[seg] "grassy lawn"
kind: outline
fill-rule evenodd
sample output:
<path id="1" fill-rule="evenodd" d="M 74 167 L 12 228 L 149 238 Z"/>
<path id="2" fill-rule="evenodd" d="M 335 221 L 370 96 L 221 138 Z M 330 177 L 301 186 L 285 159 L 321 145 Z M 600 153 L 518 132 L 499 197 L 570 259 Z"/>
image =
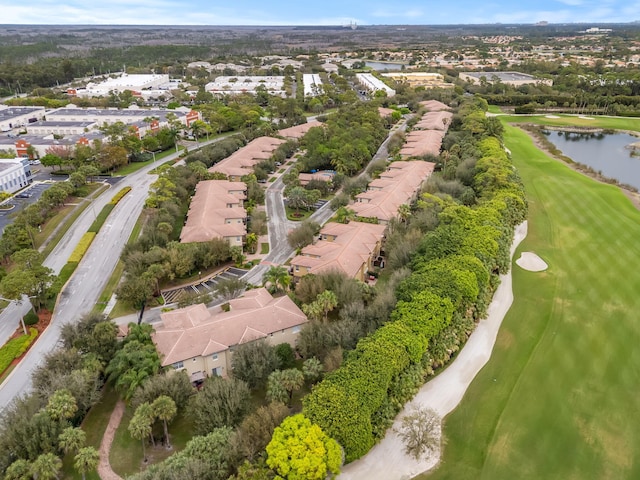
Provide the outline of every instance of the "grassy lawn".
<path id="1" fill-rule="evenodd" d="M 270 247 L 268 243 L 261 243 L 261 254 L 264 255 L 268 254 L 270 249 Z"/>
<path id="2" fill-rule="evenodd" d="M 128 406 L 115 436 L 110 455 L 111 466 L 115 472 L 124 477 L 137 473 L 144 468 L 141 441 L 133 439 L 128 432 L 128 425 L 133 415 L 133 409 Z M 156 422 L 154 434 L 158 442 L 155 448 L 150 445 L 145 446 L 149 464 L 158 463 L 177 451 L 182 450 L 185 446 L 188 440 L 192 437 L 193 425 L 184 415 L 179 414 L 173 422 L 169 424 L 169 434 L 173 448 L 169 451 L 160 444 L 160 440 L 163 436 L 163 428 L 161 422 Z"/>
<path id="3" fill-rule="evenodd" d="M 291 208 L 287 206 L 285 206 L 286 215 L 288 220 L 297 221 L 304 221 L 313 214 L 315 210 L 302 210 L 304 209 L 296 210 Z"/>
<path id="4" fill-rule="evenodd" d="M 128 175 L 137 171 L 155 162 L 153 158 L 151 159 L 143 162 L 132 162 L 113 172 L 111 176 L 123 176 Z M 155 161 L 158 161 L 176 152 L 175 146 L 171 148 L 155 155 Z"/>
<path id="5" fill-rule="evenodd" d="M 508 126 L 505 140 L 526 187 L 530 206 L 528 236 L 518 250 L 536 252 L 550 265 L 549 271 L 534 274 L 514 266 L 514 303 L 504 321 L 491 359 L 471 385 L 459 407 L 446 419 L 444 433 L 446 441 L 441 466 L 432 474 L 419 477 L 433 479 L 606 479 L 640 478 L 640 463 L 636 461 L 640 436 L 637 420 L 640 413 L 640 354 L 636 312 L 640 306 L 640 272 L 636 267 L 640 249 L 637 239 L 640 234 L 640 213 L 616 187 L 597 183 L 536 150 L 527 134 Z M 623 119 L 619 122 L 636 122 L 640 120 Z"/>
<path id="6" fill-rule="evenodd" d="M 567 126 L 590 127 L 609 129 L 640 131 L 640 118 L 624 117 L 615 117 L 591 116 L 583 118 L 575 115 L 553 115 L 559 118 L 550 118 L 546 115 L 506 115 L 498 117 L 502 120 L 511 123 L 529 123 L 548 126 Z"/>
<path id="7" fill-rule="evenodd" d="M 113 390 L 111 386 L 107 385 L 105 387 L 101 401 L 91 409 L 85 418 L 81 426 L 86 434 L 86 445 L 95 447 L 98 450 L 107 426 L 113 409 L 118 399 L 117 395 Z M 63 459 L 63 478 L 68 479 L 72 478 L 78 480 L 82 478 L 80 474 L 76 472 L 73 466 L 73 455 L 66 455 Z M 94 472 L 86 475 L 87 480 L 99 480 L 98 473 Z"/>

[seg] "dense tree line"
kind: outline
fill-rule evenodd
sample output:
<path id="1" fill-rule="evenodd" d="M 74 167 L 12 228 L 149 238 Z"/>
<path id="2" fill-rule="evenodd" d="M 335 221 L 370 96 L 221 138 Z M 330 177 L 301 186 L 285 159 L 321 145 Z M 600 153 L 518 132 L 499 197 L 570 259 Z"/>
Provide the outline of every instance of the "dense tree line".
<path id="1" fill-rule="evenodd" d="M 526 207 L 522 186 L 497 138 L 478 128 L 476 122 L 465 117 L 461 124 L 461 130 L 475 140 L 475 149 L 479 156 L 473 177 L 473 186 L 477 199 L 474 206 L 465 206 L 440 193 L 432 202 L 437 212 L 437 226 L 417 240 L 417 249 L 410 259 L 411 273 L 396 288 L 398 301 L 390 316 L 391 320 L 369 336 L 359 341 L 340 368 L 326 377 L 304 400 L 303 412 L 343 446 L 348 462 L 365 454 L 384 432 L 403 403 L 407 401 L 436 364 L 435 357 L 441 349 L 448 347 L 448 337 L 453 337 L 459 345 L 472 329 L 474 320 L 481 316 L 494 287 L 497 275 L 508 269 L 509 249 L 515 225 L 525 219 Z M 466 106 L 465 116 L 469 116 L 481 110 L 480 105 Z M 428 195 L 423 201 L 430 202 Z"/>

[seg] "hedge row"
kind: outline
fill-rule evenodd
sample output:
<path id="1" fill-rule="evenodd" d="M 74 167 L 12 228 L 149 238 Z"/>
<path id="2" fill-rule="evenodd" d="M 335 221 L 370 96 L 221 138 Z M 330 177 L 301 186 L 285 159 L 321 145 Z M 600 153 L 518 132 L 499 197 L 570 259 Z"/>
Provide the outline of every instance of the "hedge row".
<path id="1" fill-rule="evenodd" d="M 131 187 L 130 186 L 126 186 L 116 193 L 109 203 L 110 205 L 114 205 L 115 206 L 125 195 L 131 191 Z"/>
<path id="2" fill-rule="evenodd" d="M 10 365 L 13 360 L 23 355 L 38 335 L 38 330 L 30 327 L 28 335 L 23 335 L 11 340 L 0 348 L 0 374 L 4 372 Z"/>
<path id="3" fill-rule="evenodd" d="M 498 139 L 488 138 L 477 143 L 483 158 L 477 161 L 474 187 L 479 203 L 473 208 L 451 202 L 444 206 L 439 216 L 439 226 L 424 237 L 412 263 L 412 274 L 398 286 L 398 302 L 389 322 L 367 338 L 362 339 L 340 368 L 326 377 L 303 401 L 303 413 L 344 447 L 347 463 L 365 454 L 384 432 L 403 403 L 411 398 L 432 362 L 429 349 L 438 350 L 438 343 L 444 334 L 459 335 L 466 341 L 465 332 L 456 332 L 452 319 L 464 330 L 468 329 L 469 321 L 456 321 L 480 317 L 492 292 L 492 279 L 509 269 L 509 252 L 515 226 L 526 217 L 526 203 L 521 183 Z"/>
<path id="4" fill-rule="evenodd" d="M 102 209 L 92 224 L 87 231 L 95 233 L 99 232 L 102 226 L 111 212 L 115 208 L 115 204 L 111 203 L 107 203 Z"/>
<path id="5" fill-rule="evenodd" d="M 68 263 L 80 262 L 86 252 L 90 246 L 96 235 L 96 232 L 87 231 L 83 236 L 74 250 L 68 259 Z"/>

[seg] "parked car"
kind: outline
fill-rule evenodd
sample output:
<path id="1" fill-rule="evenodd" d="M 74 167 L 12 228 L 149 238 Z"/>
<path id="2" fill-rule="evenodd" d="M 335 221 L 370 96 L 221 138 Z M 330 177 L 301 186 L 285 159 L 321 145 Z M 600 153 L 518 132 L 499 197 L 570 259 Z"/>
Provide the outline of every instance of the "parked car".
<path id="1" fill-rule="evenodd" d="M 31 198 L 32 196 L 32 194 L 27 192 L 23 192 L 18 194 L 14 197 L 19 198 L 25 199 L 27 198 Z"/>

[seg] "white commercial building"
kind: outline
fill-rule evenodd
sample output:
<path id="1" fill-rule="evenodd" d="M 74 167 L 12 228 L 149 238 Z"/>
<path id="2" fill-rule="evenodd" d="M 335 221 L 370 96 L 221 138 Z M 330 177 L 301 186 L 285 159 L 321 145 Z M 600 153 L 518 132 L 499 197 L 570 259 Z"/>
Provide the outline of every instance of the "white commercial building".
<path id="1" fill-rule="evenodd" d="M 387 96 L 390 97 L 395 96 L 395 90 L 389 87 L 381 80 L 376 77 L 372 74 L 368 73 L 357 73 L 356 78 L 362 87 L 369 92 L 374 93 L 378 91 L 382 91 L 386 92 Z"/>
<path id="2" fill-rule="evenodd" d="M 0 131 L 7 132 L 15 128 L 19 128 L 42 119 L 45 115 L 45 111 L 44 107 L 17 107 L 2 105 L 0 105 Z"/>
<path id="3" fill-rule="evenodd" d="M 238 76 L 219 76 L 214 81 L 209 83 L 205 86 L 205 90 L 214 94 L 237 94 L 246 93 L 255 94 L 258 87 L 264 87 L 269 94 L 276 95 L 283 97 L 286 96 L 284 85 L 284 76 L 246 76 L 240 75 Z"/>
<path id="4" fill-rule="evenodd" d="M 66 91 L 70 95 L 82 97 L 102 97 L 107 96 L 113 93 L 119 94 L 127 90 L 131 91 L 134 96 L 146 98 L 170 94 L 169 87 L 163 89 L 162 87 L 170 84 L 169 75 L 165 74 L 131 74 L 123 73 L 115 78 L 108 78 L 102 82 L 89 82 L 85 88 L 71 88 Z"/>
<path id="5" fill-rule="evenodd" d="M 28 160 L 26 159 L 0 159 L 0 191 L 11 193 L 13 193 L 27 186 L 31 181 L 31 172 Z"/>
<path id="6" fill-rule="evenodd" d="M 317 96 L 323 92 L 322 81 L 319 74 L 303 74 L 303 78 L 304 96 L 309 97 Z"/>

